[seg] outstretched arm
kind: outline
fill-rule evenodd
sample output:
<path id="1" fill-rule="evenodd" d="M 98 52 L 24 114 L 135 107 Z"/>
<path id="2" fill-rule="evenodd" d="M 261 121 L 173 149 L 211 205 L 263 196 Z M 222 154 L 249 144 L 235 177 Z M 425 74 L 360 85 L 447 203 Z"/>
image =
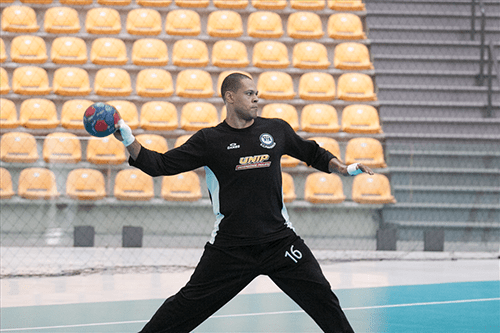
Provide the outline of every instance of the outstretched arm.
<path id="1" fill-rule="evenodd" d="M 333 173 L 338 173 L 346 176 L 351 175 L 355 175 L 364 172 L 373 175 L 374 173 L 370 168 L 360 163 L 358 163 L 350 164 L 349 166 L 343 163 L 336 158 L 332 158 L 329 162 L 329 171 Z"/>
<path id="2" fill-rule="evenodd" d="M 134 137 L 130 128 L 121 118 L 116 127 L 118 129 L 114 133 L 115 138 L 124 143 L 132 159 L 136 160 L 140 152 L 142 146 Z"/>

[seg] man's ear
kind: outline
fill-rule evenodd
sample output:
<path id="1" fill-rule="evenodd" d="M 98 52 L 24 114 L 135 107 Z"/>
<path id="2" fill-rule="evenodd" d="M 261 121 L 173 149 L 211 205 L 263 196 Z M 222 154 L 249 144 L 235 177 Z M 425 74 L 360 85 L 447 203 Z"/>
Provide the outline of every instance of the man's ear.
<path id="1" fill-rule="evenodd" d="M 228 103 L 232 104 L 234 101 L 234 95 L 232 91 L 229 90 L 225 92 L 225 101 Z"/>

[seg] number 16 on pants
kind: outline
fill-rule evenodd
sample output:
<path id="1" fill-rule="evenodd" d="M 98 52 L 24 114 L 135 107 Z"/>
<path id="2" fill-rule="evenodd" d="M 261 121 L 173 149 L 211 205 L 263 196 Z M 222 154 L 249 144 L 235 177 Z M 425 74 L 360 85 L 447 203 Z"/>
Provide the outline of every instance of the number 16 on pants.
<path id="1" fill-rule="evenodd" d="M 302 254 L 299 250 L 295 250 L 294 247 L 294 245 L 291 245 L 290 250 L 291 251 L 285 251 L 285 258 L 287 257 L 289 258 L 296 263 L 302 258 Z"/>

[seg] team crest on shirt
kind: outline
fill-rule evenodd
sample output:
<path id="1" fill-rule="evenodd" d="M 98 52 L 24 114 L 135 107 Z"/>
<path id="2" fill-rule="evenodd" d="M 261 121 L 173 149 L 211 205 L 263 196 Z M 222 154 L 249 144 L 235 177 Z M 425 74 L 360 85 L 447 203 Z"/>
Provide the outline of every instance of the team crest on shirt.
<path id="1" fill-rule="evenodd" d="M 267 149 L 271 149 L 275 147 L 276 143 L 271 135 L 267 133 L 264 133 L 260 135 L 259 139 L 261 143 L 260 145 L 265 148 Z"/>

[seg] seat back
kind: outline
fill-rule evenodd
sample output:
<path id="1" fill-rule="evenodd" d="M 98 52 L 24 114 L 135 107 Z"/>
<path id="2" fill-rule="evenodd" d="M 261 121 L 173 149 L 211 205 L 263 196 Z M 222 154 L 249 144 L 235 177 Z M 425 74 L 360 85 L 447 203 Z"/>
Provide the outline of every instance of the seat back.
<path id="1" fill-rule="evenodd" d="M 284 120 L 296 131 L 299 129 L 299 124 L 298 115 L 297 111 L 294 106 L 288 104 L 275 103 L 271 104 L 268 104 L 263 107 L 261 116 L 265 118 L 278 118 Z"/>
<path id="2" fill-rule="evenodd" d="M 258 9 L 279 10 L 286 8 L 287 4 L 287 0 L 252 0 L 252 6 Z"/>
<path id="3" fill-rule="evenodd" d="M 263 41 L 255 44 L 253 50 L 253 56 L 252 61 L 254 66 L 261 68 L 285 68 L 289 66 L 288 51 L 286 45 L 280 42 L 272 41 Z"/>
<path id="4" fill-rule="evenodd" d="M 165 70 L 161 69 L 149 69 L 141 70 L 137 76 L 136 91 L 139 96 L 148 97 L 170 97 L 173 93 L 173 84 L 171 74 Z"/>
<path id="5" fill-rule="evenodd" d="M 126 29 L 129 34 L 136 35 L 145 35 L 150 36 L 155 35 L 159 35 L 162 31 L 161 17 L 159 12 L 153 9 L 141 8 L 130 10 L 127 16 L 126 25 Z"/>
<path id="6" fill-rule="evenodd" d="M 208 7 L 209 3 L 209 0 L 198 0 L 194 1 L 190 0 L 175 0 L 175 4 L 180 7 L 197 8 L 203 8 Z"/>
<path id="7" fill-rule="evenodd" d="M 325 104 L 308 104 L 302 109 L 301 116 L 301 129 L 307 132 L 320 133 L 334 133 L 339 131 L 340 127 L 338 123 L 338 118 L 336 109 L 333 106 Z"/>
<path id="8" fill-rule="evenodd" d="M 322 10 L 325 6 L 325 0 L 291 0 L 291 6 L 293 9 L 302 10 Z"/>
<path id="9" fill-rule="evenodd" d="M 82 119 L 85 112 L 88 107 L 94 103 L 89 100 L 72 99 L 65 102 L 62 107 L 61 114 L 61 126 L 67 129 L 84 129 L 84 127 Z"/>
<path id="10" fill-rule="evenodd" d="M 286 99 L 293 99 L 296 94 L 293 87 L 293 82 L 291 76 L 287 73 L 270 71 L 268 72 L 264 72 L 259 75 L 257 86 L 260 98 L 269 99 L 283 100 Z"/>
<path id="11" fill-rule="evenodd" d="M 18 191 L 19 196 L 28 199 L 54 199 L 60 196 L 57 188 L 55 174 L 50 170 L 43 168 L 28 168 L 21 171 L 19 178 Z"/>
<path id="12" fill-rule="evenodd" d="M 141 134 L 136 136 L 137 141 L 144 147 L 150 150 L 152 150 L 160 153 L 164 153 L 168 151 L 168 144 L 165 138 L 159 135 L 155 134 Z"/>
<path id="13" fill-rule="evenodd" d="M 66 193 L 70 198 L 78 200 L 99 200 L 106 197 L 105 182 L 103 174 L 97 170 L 85 168 L 71 170 L 66 181 Z"/>
<path id="14" fill-rule="evenodd" d="M 350 164 L 359 162 L 373 168 L 384 168 L 387 166 L 385 162 L 384 154 L 382 145 L 378 140 L 371 138 L 355 138 L 348 141 L 346 148 L 346 157 L 345 155 L 346 164 Z"/>
<path id="15" fill-rule="evenodd" d="M 2 11 L 1 26 L 2 30 L 8 32 L 25 33 L 29 33 L 36 32 L 40 29 L 37 23 L 36 14 L 34 9 L 28 6 L 20 6 L 12 5 L 7 7 Z"/>
<path id="16" fill-rule="evenodd" d="M 168 56 L 168 52 L 166 43 L 161 40 L 157 39 L 147 38 L 139 39 L 134 42 L 132 50 L 132 61 L 135 65 L 142 66 L 163 66 L 167 65 L 169 60 Z"/>
<path id="17" fill-rule="evenodd" d="M 177 110 L 174 104 L 169 102 L 161 101 L 152 101 L 144 104 L 141 109 L 140 127 L 146 130 L 161 131 L 169 131 L 174 130 L 178 128 L 178 119 Z"/>
<path id="18" fill-rule="evenodd" d="M 374 68 L 372 64 L 370 59 L 370 55 L 368 49 L 365 45 L 359 43 L 353 42 L 349 42 L 347 43 L 342 43 L 338 44 L 335 48 L 334 55 L 334 67 L 338 69 L 349 70 L 366 70 Z"/>
<path id="19" fill-rule="evenodd" d="M 123 144 L 111 135 L 103 138 L 99 138 L 93 137 L 89 139 L 87 146 L 87 155 L 86 159 L 91 163 L 96 164 L 111 164 L 115 165 L 124 163 L 126 161 L 125 148 Z"/>
<path id="20" fill-rule="evenodd" d="M 241 16 L 237 12 L 224 10 L 222 11 L 215 11 L 210 13 L 208 17 L 207 31 L 210 36 L 215 37 L 241 37 L 243 33 L 243 26 Z"/>
<path id="21" fill-rule="evenodd" d="M 300 39 L 317 39 L 322 38 L 324 34 L 320 17 L 316 14 L 311 12 L 295 12 L 289 15 L 287 26 L 287 31 L 289 36 L 293 38 Z"/>
<path id="22" fill-rule="evenodd" d="M 58 37 L 53 41 L 51 49 L 51 61 L 57 64 L 83 64 L 87 62 L 87 49 L 85 41 L 83 39 L 74 37 Z"/>
<path id="23" fill-rule="evenodd" d="M 331 15 L 328 20 L 327 27 L 328 34 L 330 38 L 337 39 L 351 39 L 355 40 L 362 39 L 366 39 L 366 35 L 363 29 L 363 27 L 360 17 L 352 13 L 337 13 Z"/>
<path id="24" fill-rule="evenodd" d="M 8 199 L 12 197 L 15 193 L 13 189 L 12 179 L 10 173 L 6 168 L 0 167 L 0 199 Z"/>
<path id="25" fill-rule="evenodd" d="M 2 38 L 0 38 L 0 63 L 2 63 L 6 61 L 7 59 L 7 54 L 5 44 Z"/>
<path id="26" fill-rule="evenodd" d="M 68 34 L 75 33 L 79 32 L 81 27 L 80 25 L 78 13 L 75 9 L 68 7 L 53 7 L 46 10 L 45 14 L 44 23 L 44 28 L 46 32 L 51 33 L 57 33 Z"/>
<path id="27" fill-rule="evenodd" d="M 54 74 L 54 80 L 53 82 L 54 92 L 59 95 L 68 96 L 84 96 L 90 94 L 91 90 L 90 85 L 88 74 L 85 70 L 77 67 L 63 67 L 56 70 Z"/>
<path id="28" fill-rule="evenodd" d="M 143 6 L 162 7 L 168 7 L 172 2 L 172 0 L 137 0 L 137 4 Z"/>
<path id="29" fill-rule="evenodd" d="M 60 122 L 58 118 L 55 104 L 51 100 L 45 99 L 35 98 L 33 99 L 28 99 L 23 101 L 20 108 L 20 124 L 26 128 L 39 129 L 50 129 L 54 128 L 58 126 Z"/>
<path id="30" fill-rule="evenodd" d="M 249 62 L 248 57 L 246 46 L 242 42 L 230 40 L 222 40 L 215 43 L 212 49 L 212 64 L 218 67 L 244 67 L 248 66 Z"/>
<path id="31" fill-rule="evenodd" d="M 120 33 L 121 29 L 121 22 L 120 15 L 118 11 L 114 9 L 105 7 L 91 8 L 87 13 L 85 26 L 88 33 L 95 34 L 116 34 Z"/>
<path id="32" fill-rule="evenodd" d="M 330 65 L 329 61 L 326 47 L 322 44 L 314 42 L 301 42 L 296 44 L 293 49 L 293 66 L 297 68 L 310 69 L 327 69 Z"/>
<path id="33" fill-rule="evenodd" d="M 314 141 L 321 147 L 327 150 L 333 154 L 340 161 L 342 161 L 340 149 L 338 142 L 334 139 L 329 137 L 312 137 L 308 139 Z"/>
<path id="34" fill-rule="evenodd" d="M 215 7 L 225 9 L 244 9 L 246 8 L 248 4 L 248 0 L 214 0 L 213 2 Z"/>
<path id="35" fill-rule="evenodd" d="M 92 63 L 100 65 L 125 65 L 128 61 L 125 43 L 121 39 L 113 38 L 97 38 L 92 43 L 90 57 Z"/>
<path id="36" fill-rule="evenodd" d="M 3 129 L 15 128 L 19 126 L 19 122 L 15 105 L 11 100 L 0 98 L 0 128 Z"/>
<path id="37" fill-rule="evenodd" d="M 199 176 L 193 171 L 187 172 L 172 176 L 164 176 L 162 181 L 161 194 L 163 199 L 171 201 L 196 201 L 202 198 Z"/>
<path id="38" fill-rule="evenodd" d="M 201 98 L 205 98 L 212 97 L 214 92 L 212 79 L 209 73 L 205 71 L 196 69 L 182 70 L 177 76 L 176 89 L 176 94 L 181 97 Z"/>
<path id="39" fill-rule="evenodd" d="M 342 131 L 349 133 L 382 133 L 382 127 L 381 129 L 378 113 L 374 107 L 369 105 L 353 104 L 345 107 L 342 113 Z"/>
<path id="40" fill-rule="evenodd" d="M 132 0 L 97 0 L 98 4 L 102 5 L 117 6 L 123 6 L 130 5 L 131 1 Z"/>
<path id="41" fill-rule="evenodd" d="M 321 172 L 316 172 L 307 176 L 305 186 L 304 197 L 306 201 L 317 204 L 324 203 L 322 204 L 342 203 L 346 198 L 343 192 L 343 185 L 339 176 L 335 174 L 328 174 Z"/>
<path id="42" fill-rule="evenodd" d="M 335 82 L 333 76 L 327 73 L 317 72 L 309 72 L 302 75 L 299 81 L 299 95 L 301 99 L 308 100 L 325 101 L 329 101 L 335 99 L 335 95 L 336 91 Z"/>
<path id="43" fill-rule="evenodd" d="M 365 4 L 364 4 L 362 0 L 327 0 L 329 8 L 334 10 L 341 11 L 362 11 L 366 10 Z"/>
<path id="44" fill-rule="evenodd" d="M 118 200 L 141 201 L 151 200 L 154 196 L 154 185 L 153 178 L 138 169 L 127 169 L 119 171 L 115 178 L 114 195 Z"/>
<path id="45" fill-rule="evenodd" d="M 182 129 L 189 131 L 195 131 L 199 130 L 203 128 L 215 126 L 218 124 L 218 113 L 216 108 L 211 103 L 203 102 L 191 102 L 184 105 L 181 111 L 181 116 L 180 125 Z"/>
<path id="46" fill-rule="evenodd" d="M 0 158 L 3 162 L 12 163 L 33 163 L 38 160 L 39 155 L 38 154 L 36 140 L 34 136 L 28 133 L 20 132 L 9 132 L 2 135 L 0 143 Z"/>
<path id="47" fill-rule="evenodd" d="M 11 57 L 12 61 L 19 63 L 30 63 L 34 64 L 45 63 L 48 58 L 46 46 L 45 41 L 41 37 L 29 35 L 24 35 L 15 37 L 12 41 L 10 50 L 11 52 Z"/>
<path id="48" fill-rule="evenodd" d="M 59 0 L 60 3 L 66 5 L 81 6 L 88 5 L 92 4 L 93 0 Z"/>
<path id="49" fill-rule="evenodd" d="M 30 66 L 23 66 L 15 69 L 13 75 L 13 89 L 15 93 L 23 95 L 45 95 L 50 93 L 51 89 L 49 86 L 49 82 L 48 75 L 45 69 L 40 67 Z"/>
<path id="50" fill-rule="evenodd" d="M 282 179 L 283 199 L 285 203 L 293 202 L 296 198 L 295 188 L 294 183 L 293 177 L 288 173 L 282 172 Z"/>
<path id="51" fill-rule="evenodd" d="M 95 77 L 94 88 L 96 94 L 104 96 L 129 96 L 132 91 L 131 84 L 131 80 L 128 72 L 122 69 L 118 68 L 104 68 L 99 70 L 98 70 Z"/>
<path id="52" fill-rule="evenodd" d="M 166 17 L 166 33 L 170 35 L 192 36 L 196 36 L 200 34 L 201 28 L 200 17 L 198 13 L 192 10 L 184 10 L 175 10 L 169 11 Z"/>
<path id="53" fill-rule="evenodd" d="M 9 79 L 7 71 L 2 67 L 1 69 L 0 67 L 0 94 L 7 94 L 10 92 Z"/>
<path id="54" fill-rule="evenodd" d="M 122 100 L 113 100 L 106 103 L 114 107 L 119 112 L 121 117 L 131 129 L 137 129 L 139 126 L 139 117 L 136 105 L 130 101 Z"/>
<path id="55" fill-rule="evenodd" d="M 377 97 L 374 91 L 373 81 L 368 75 L 360 73 L 347 73 L 341 75 L 338 82 L 338 98 L 343 100 L 352 101 L 376 101 Z"/>
<path id="56" fill-rule="evenodd" d="M 266 11 L 257 11 L 259 12 L 254 12 L 249 15 L 247 24 L 248 24 L 247 30 L 249 37 L 262 38 L 279 38 L 283 36 L 284 32 L 283 28 L 283 24 L 281 18 L 277 13 Z"/>
<path id="57" fill-rule="evenodd" d="M 385 175 L 379 174 L 369 175 L 364 173 L 356 176 L 353 181 L 352 192 L 352 197 L 353 201 L 364 204 L 382 204 L 395 203 L 396 201 L 394 197 L 391 193 L 390 183 L 388 179 Z"/>
<path id="58" fill-rule="evenodd" d="M 172 59 L 175 66 L 196 67 L 202 67 L 206 66 L 209 62 L 208 48 L 204 42 L 199 40 L 191 39 L 186 39 L 184 40 L 180 40 L 174 43 Z"/>
<path id="59" fill-rule="evenodd" d="M 71 133 L 58 132 L 54 133 L 51 133 L 46 136 L 43 146 L 43 158 L 46 163 L 77 163 L 81 161 L 82 154 L 80 141 L 77 136 Z"/>

